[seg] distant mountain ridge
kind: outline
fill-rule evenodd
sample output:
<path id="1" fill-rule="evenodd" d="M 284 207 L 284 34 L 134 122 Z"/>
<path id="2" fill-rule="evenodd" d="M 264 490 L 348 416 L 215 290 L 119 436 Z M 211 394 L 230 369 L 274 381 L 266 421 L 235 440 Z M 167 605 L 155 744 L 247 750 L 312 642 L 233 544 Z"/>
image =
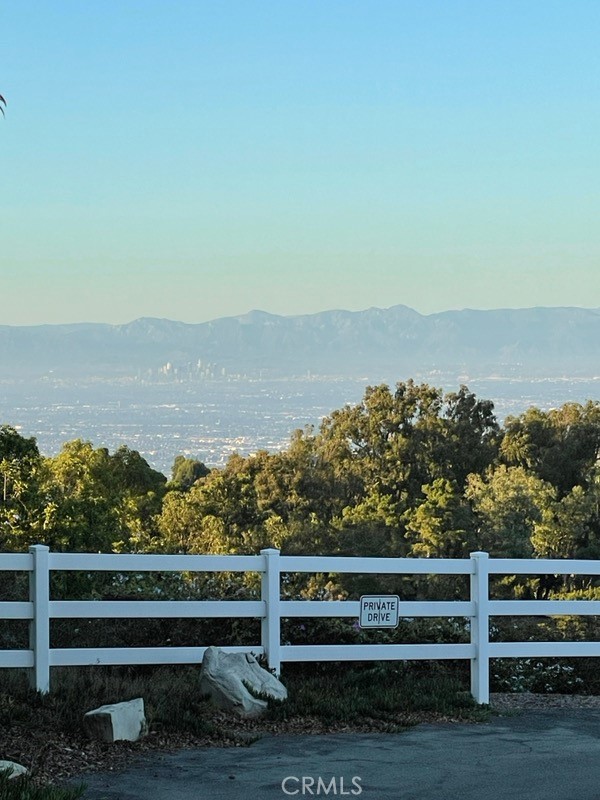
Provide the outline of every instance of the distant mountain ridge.
<path id="1" fill-rule="evenodd" d="M 600 375 L 600 308 L 546 308 L 446 311 L 425 316 L 406 306 L 398 305 L 386 309 L 374 308 L 356 312 L 335 310 L 300 316 L 280 316 L 256 310 L 243 315 L 194 324 L 145 317 L 123 325 L 95 323 L 31 326 L 0 326 L 0 381 L 51 376 L 61 378 L 142 376 L 168 362 L 176 366 L 200 361 L 219 364 L 229 374 L 278 377 L 306 374 L 354 377 L 388 374 L 402 376 L 430 371 L 541 375 Z"/>

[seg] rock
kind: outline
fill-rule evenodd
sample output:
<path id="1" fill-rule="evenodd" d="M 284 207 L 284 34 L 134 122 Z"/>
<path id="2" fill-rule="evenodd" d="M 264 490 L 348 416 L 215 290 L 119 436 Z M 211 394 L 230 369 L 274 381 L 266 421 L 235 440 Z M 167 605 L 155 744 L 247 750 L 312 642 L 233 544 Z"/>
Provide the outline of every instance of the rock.
<path id="1" fill-rule="evenodd" d="M 10 779 L 29 774 L 29 772 L 27 768 L 15 762 L 10 761 L 6 760 L 0 760 L 0 771 L 11 770 Z"/>
<path id="2" fill-rule="evenodd" d="M 227 653 L 216 647 L 208 647 L 205 652 L 200 675 L 200 689 L 203 694 L 208 694 L 219 707 L 233 711 L 243 717 L 255 717 L 263 713 L 267 707 L 267 701 L 257 698 L 252 694 L 262 694 L 281 701 L 287 697 L 287 690 L 277 677 L 260 666 L 253 655 L 249 653 Z"/>
<path id="3" fill-rule="evenodd" d="M 137 698 L 130 701 L 113 704 L 105 705 L 86 713 L 83 720 L 84 728 L 90 738 L 106 742 L 113 742 L 119 740 L 136 741 L 148 731 L 144 711 L 144 703 L 143 698 Z"/>

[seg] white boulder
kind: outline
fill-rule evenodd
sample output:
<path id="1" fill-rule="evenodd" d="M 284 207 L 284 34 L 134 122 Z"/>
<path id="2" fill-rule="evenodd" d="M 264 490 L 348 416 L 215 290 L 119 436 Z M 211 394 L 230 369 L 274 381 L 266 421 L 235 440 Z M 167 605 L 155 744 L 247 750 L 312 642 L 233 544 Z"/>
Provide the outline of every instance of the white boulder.
<path id="1" fill-rule="evenodd" d="M 113 704 L 105 705 L 85 713 L 83 724 L 86 732 L 90 738 L 106 742 L 113 742 L 119 740 L 136 741 L 147 732 L 147 727 L 144 710 L 144 703 L 143 698 L 137 698 L 129 701 Z"/>
<path id="2" fill-rule="evenodd" d="M 0 771 L 10 770 L 10 774 L 9 778 L 12 779 L 23 775 L 27 775 L 29 772 L 27 768 L 15 762 L 10 761 L 6 760 L 0 760 Z"/>
<path id="3" fill-rule="evenodd" d="M 252 653 L 227 653 L 216 647 L 208 647 L 205 652 L 200 675 L 200 690 L 211 697 L 214 703 L 222 708 L 233 711 L 243 717 L 255 717 L 263 713 L 267 707 L 267 702 L 254 696 L 259 694 L 280 700 L 287 698 L 287 690 L 277 677 L 261 667 Z"/>

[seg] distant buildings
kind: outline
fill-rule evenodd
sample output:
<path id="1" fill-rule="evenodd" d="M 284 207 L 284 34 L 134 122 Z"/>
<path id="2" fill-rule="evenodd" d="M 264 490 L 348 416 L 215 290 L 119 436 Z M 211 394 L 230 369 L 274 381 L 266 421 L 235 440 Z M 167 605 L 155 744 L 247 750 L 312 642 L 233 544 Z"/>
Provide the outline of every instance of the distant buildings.
<path id="1" fill-rule="evenodd" d="M 186 383 L 207 380 L 213 380 L 222 379 L 228 377 L 226 369 L 217 363 L 207 362 L 206 363 L 199 359 L 196 363 L 188 362 L 182 365 L 175 365 L 170 361 L 160 367 L 156 372 L 150 369 L 148 375 L 149 379 L 155 378 L 161 380 Z"/>

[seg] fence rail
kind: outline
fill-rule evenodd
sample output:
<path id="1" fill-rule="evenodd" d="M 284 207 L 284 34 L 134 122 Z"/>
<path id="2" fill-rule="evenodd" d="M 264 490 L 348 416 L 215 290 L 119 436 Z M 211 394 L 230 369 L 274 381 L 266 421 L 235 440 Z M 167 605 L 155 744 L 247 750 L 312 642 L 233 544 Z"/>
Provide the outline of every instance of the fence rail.
<path id="1" fill-rule="evenodd" d="M 265 656 L 270 667 L 279 674 L 282 662 L 469 659 L 472 695 L 478 703 L 489 703 L 489 658 L 600 656 L 600 642 L 520 642 L 498 643 L 489 641 L 490 616 L 600 615 L 600 601 L 498 601 L 489 599 L 489 575 L 600 575 L 600 561 L 515 559 L 490 559 L 487 553 L 476 552 L 468 559 L 438 559 L 281 556 L 278 550 L 266 549 L 255 556 L 51 553 L 44 545 L 34 545 L 27 554 L 0 554 L 0 571 L 29 573 L 29 602 L 0 602 L 0 620 L 24 620 L 29 622 L 29 649 L 0 651 L 0 667 L 29 669 L 32 686 L 42 692 L 49 692 L 51 667 L 66 666 L 137 664 L 179 664 L 200 663 L 206 647 L 50 648 L 50 623 L 52 619 L 161 618 L 255 618 L 261 620 L 261 641 L 253 646 L 222 648 L 230 652 L 250 652 Z M 283 573 L 317 573 L 466 575 L 470 582 L 470 600 L 401 602 L 402 617 L 464 617 L 470 620 L 470 643 L 319 645 L 287 645 L 281 643 L 281 618 L 358 618 L 359 601 L 295 601 L 281 599 L 281 577 Z M 261 600 L 178 601 L 50 600 L 50 572 L 66 570 L 116 572 L 258 572 L 261 576 Z"/>

